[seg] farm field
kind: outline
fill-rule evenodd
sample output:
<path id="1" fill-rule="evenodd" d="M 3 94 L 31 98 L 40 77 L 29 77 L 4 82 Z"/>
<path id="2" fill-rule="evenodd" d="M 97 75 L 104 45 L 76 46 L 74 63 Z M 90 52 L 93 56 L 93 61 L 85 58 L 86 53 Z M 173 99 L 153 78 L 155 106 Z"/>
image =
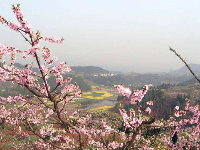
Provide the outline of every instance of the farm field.
<path id="1" fill-rule="evenodd" d="M 76 99 L 67 104 L 66 108 L 68 111 L 72 111 L 80 107 L 80 109 L 85 109 L 90 110 L 90 109 L 94 111 L 95 110 L 99 110 L 103 111 L 108 110 L 114 107 L 114 106 L 117 102 L 117 98 L 118 94 L 115 90 L 113 87 L 113 89 L 105 88 L 99 88 L 99 86 L 92 86 L 92 91 L 88 92 L 83 92 L 81 97 L 79 98 L 74 98 Z M 48 102 L 48 105 L 53 105 L 53 103 L 52 102 Z"/>
<path id="2" fill-rule="evenodd" d="M 118 96 L 117 92 L 113 89 L 104 88 L 99 90 L 100 89 L 92 88 L 94 89 L 90 92 L 85 92 L 83 93 L 81 98 L 76 100 L 75 100 L 73 105 L 76 104 L 81 104 L 81 109 L 86 109 L 91 110 L 89 109 L 96 110 L 108 110 L 112 108 L 116 104 L 117 100 L 117 96 Z"/>

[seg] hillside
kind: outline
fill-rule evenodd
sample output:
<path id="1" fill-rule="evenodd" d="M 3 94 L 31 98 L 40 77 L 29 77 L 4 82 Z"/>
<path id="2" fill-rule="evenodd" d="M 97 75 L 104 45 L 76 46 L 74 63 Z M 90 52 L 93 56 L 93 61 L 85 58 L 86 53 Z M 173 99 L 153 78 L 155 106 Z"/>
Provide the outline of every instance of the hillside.
<path id="1" fill-rule="evenodd" d="M 180 69 L 173 71 L 172 71 L 168 74 L 179 76 L 187 75 L 188 76 L 192 76 L 190 72 L 186 66 L 181 67 Z M 200 75 L 200 65 L 198 64 L 189 64 L 190 68 L 198 75 Z"/>
<path id="2" fill-rule="evenodd" d="M 92 66 L 74 66 L 72 67 L 71 67 L 73 72 L 76 73 L 92 74 L 109 73 L 110 72 L 100 67 Z"/>
<path id="3" fill-rule="evenodd" d="M 195 78 L 193 78 L 188 80 L 183 82 L 182 82 L 179 84 L 177 85 L 181 86 L 185 86 L 195 84 L 199 83 L 198 82 Z"/>
<path id="4" fill-rule="evenodd" d="M 145 85 L 146 84 L 152 84 L 155 86 L 161 85 L 164 84 L 177 84 L 181 83 L 190 79 L 190 77 L 188 76 L 176 76 L 168 74 L 129 74 L 125 75 L 121 74 L 118 74 L 114 76 L 101 76 L 85 75 L 84 78 L 97 84 L 103 84 L 101 85 L 111 86 L 111 87 L 117 84 L 122 84 L 128 86 L 136 87 Z"/>
<path id="5" fill-rule="evenodd" d="M 191 105 L 193 105 L 200 104 L 200 95 L 199 93 L 200 85 L 180 86 L 175 86 L 165 85 L 169 87 L 167 87 L 164 89 L 161 87 L 151 87 L 143 99 L 141 103 L 142 106 L 147 107 L 146 102 L 153 99 L 154 103 L 152 107 L 153 116 L 154 116 L 159 119 L 164 118 L 164 119 L 168 119 L 171 115 L 173 115 L 175 106 L 180 106 L 180 109 L 184 109 L 186 100 L 184 99 L 189 98 L 191 101 Z M 120 95 L 118 98 L 118 103 L 115 107 L 115 111 L 118 112 L 118 107 L 119 103 L 122 103 L 125 109 L 128 111 L 132 108 L 135 110 L 136 110 L 136 106 L 130 104 L 130 99 L 124 97 Z"/>
<path id="6" fill-rule="evenodd" d="M 130 85 L 134 88 L 135 87 L 144 86 L 142 85 L 148 84 L 152 84 L 156 86 L 164 84 L 186 85 L 195 83 L 195 81 L 191 80 L 192 76 L 191 74 L 185 66 L 181 68 L 171 72 L 167 73 L 151 73 L 145 74 L 139 73 L 119 74 L 116 73 L 114 74 L 109 71 L 104 69 L 100 67 L 92 66 L 74 66 L 72 67 L 72 71 L 70 74 L 73 76 L 80 77 L 87 80 L 87 81 L 91 81 L 92 83 L 99 84 L 112 87 L 117 84 Z M 200 65 L 194 64 L 190 64 L 191 68 L 195 70 L 193 71 L 198 74 L 199 73 L 200 75 Z M 16 63 L 15 66 L 19 68 L 23 68 L 23 65 Z M 38 69 L 34 68 L 34 71 L 38 71 Z"/>

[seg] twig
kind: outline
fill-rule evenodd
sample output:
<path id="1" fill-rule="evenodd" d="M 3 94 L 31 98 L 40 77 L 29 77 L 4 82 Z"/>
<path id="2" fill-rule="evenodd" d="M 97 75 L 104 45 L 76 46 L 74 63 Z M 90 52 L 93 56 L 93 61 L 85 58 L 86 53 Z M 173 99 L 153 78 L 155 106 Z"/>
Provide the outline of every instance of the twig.
<path id="1" fill-rule="evenodd" d="M 32 43 L 23 35 L 19 29 L 18 28 L 18 32 L 24 37 L 27 42 L 29 42 L 30 45 Z"/>
<path id="2" fill-rule="evenodd" d="M 51 109 L 53 109 L 47 105 L 49 104 L 47 104 L 41 99 L 39 98 L 41 97 L 37 97 L 40 102 L 48 108 Z"/>
<path id="3" fill-rule="evenodd" d="M 37 63 L 41 73 L 45 86 L 48 96 L 48 97 L 50 101 L 54 101 L 52 98 L 52 97 L 48 88 L 48 85 L 43 71 L 37 54 L 35 51 L 35 55 Z M 31 45 L 34 46 L 34 44 Z"/>
<path id="4" fill-rule="evenodd" d="M 55 91 L 60 85 L 60 83 L 58 83 L 55 88 L 51 91 L 49 92 L 51 93 Z"/>

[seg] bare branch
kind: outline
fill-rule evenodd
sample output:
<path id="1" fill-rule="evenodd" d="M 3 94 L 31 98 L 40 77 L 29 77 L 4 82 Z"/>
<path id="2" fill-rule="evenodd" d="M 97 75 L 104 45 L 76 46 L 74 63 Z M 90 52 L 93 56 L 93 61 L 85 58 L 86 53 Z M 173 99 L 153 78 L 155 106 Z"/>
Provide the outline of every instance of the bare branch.
<path id="1" fill-rule="evenodd" d="M 59 82 L 56 86 L 50 93 L 54 92 L 60 85 L 60 84 Z"/>
<path id="2" fill-rule="evenodd" d="M 26 41 L 29 42 L 30 45 L 31 43 L 22 33 L 18 28 L 19 33 L 23 36 Z"/>

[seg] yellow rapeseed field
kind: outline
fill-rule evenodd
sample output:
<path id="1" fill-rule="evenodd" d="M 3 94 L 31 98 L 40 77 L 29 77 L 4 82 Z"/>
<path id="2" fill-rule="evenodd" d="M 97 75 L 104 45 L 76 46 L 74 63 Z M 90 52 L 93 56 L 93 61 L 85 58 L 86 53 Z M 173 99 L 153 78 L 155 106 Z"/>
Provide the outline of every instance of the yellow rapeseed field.
<path id="1" fill-rule="evenodd" d="M 91 92 L 85 92 L 81 95 L 91 95 L 93 93 Z"/>
<path id="2" fill-rule="evenodd" d="M 113 108 L 115 106 L 101 106 L 103 107 L 99 107 L 94 109 L 90 109 L 90 111 L 105 111 Z"/>
<path id="3" fill-rule="evenodd" d="M 49 101 L 48 100 L 47 105 L 53 105 L 53 102 Z M 74 103 L 76 101 L 70 101 L 70 103 Z"/>
<path id="4" fill-rule="evenodd" d="M 94 92 L 87 92 L 83 93 L 83 98 L 92 99 L 97 100 L 101 100 L 105 99 L 109 97 L 112 97 L 114 95 L 106 91 L 96 91 Z M 98 95 L 95 95 L 96 94 Z"/>
<path id="5" fill-rule="evenodd" d="M 83 99 L 98 100 L 103 100 L 109 97 L 112 97 L 114 95 L 106 91 L 93 91 L 91 92 L 86 92 L 82 93 L 82 97 Z M 49 101 L 48 100 L 47 105 L 53 105 L 53 102 Z M 70 102 L 74 102 L 76 101 L 72 101 Z"/>

